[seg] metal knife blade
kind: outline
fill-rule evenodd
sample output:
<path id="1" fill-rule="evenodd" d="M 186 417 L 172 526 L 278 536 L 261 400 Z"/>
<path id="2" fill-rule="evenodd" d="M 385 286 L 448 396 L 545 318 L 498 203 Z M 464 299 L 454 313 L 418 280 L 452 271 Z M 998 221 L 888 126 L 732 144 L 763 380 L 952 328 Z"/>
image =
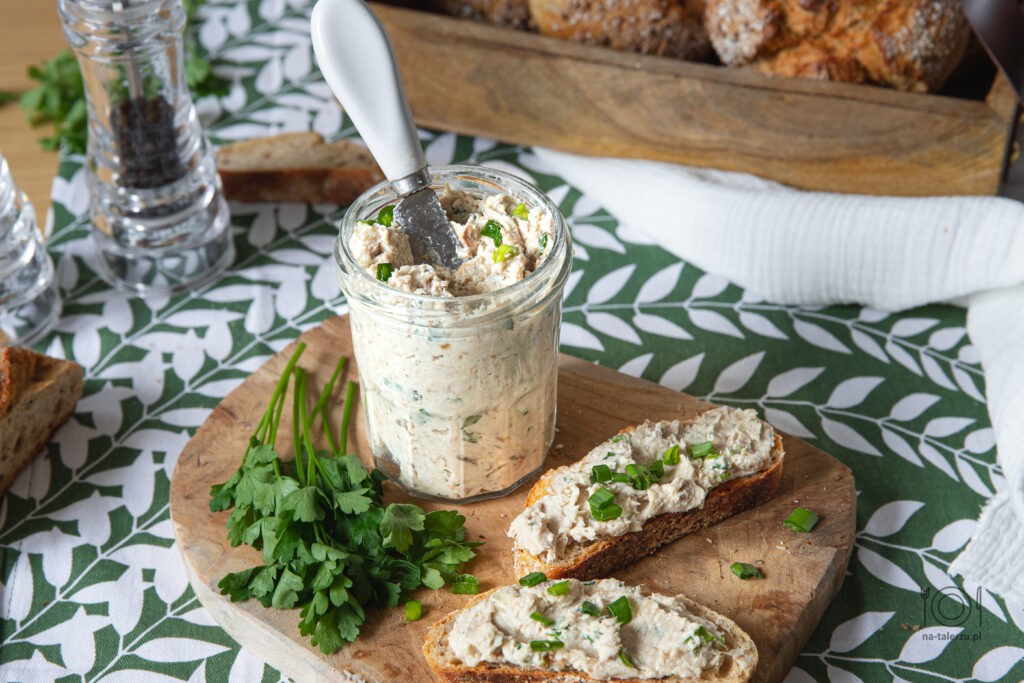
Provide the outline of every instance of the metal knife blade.
<path id="1" fill-rule="evenodd" d="M 394 212 L 395 221 L 409 237 L 411 249 L 415 263 L 439 264 L 453 270 L 457 269 L 463 260 L 458 256 L 459 243 L 436 193 L 430 187 L 424 187 L 403 197 L 396 206 Z"/>

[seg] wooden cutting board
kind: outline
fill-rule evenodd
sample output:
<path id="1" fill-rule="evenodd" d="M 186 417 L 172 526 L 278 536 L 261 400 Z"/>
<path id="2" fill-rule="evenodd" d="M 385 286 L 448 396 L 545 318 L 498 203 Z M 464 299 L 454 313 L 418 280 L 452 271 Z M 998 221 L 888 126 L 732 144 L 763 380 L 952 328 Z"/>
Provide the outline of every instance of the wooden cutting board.
<path id="1" fill-rule="evenodd" d="M 787 437 L 783 481 L 774 499 L 702 532 L 685 537 L 615 575 L 628 583 L 643 583 L 656 592 L 687 595 L 736 621 L 756 641 L 760 658 L 754 681 L 782 681 L 842 582 L 855 534 L 855 489 L 850 470 L 825 453 L 795 438 Z M 434 679 L 419 651 L 429 625 L 465 603 L 468 596 L 452 595 L 448 589 L 419 591 L 425 618 L 406 624 L 401 607 L 372 615 L 358 640 L 332 656 L 324 656 L 297 632 L 298 612 L 267 609 L 255 601 L 232 603 L 218 592 L 217 583 L 224 574 L 258 564 L 259 554 L 249 547 L 230 548 L 224 527 L 228 512 L 210 514 L 208 504 L 209 486 L 226 480 L 238 465 L 246 443 L 265 408 L 277 378 L 294 348 L 294 343 L 268 361 L 222 401 L 182 452 L 170 488 L 170 506 L 174 530 L 193 589 L 216 621 L 241 644 L 296 681 L 420 682 Z M 547 463 L 554 467 L 577 459 L 620 428 L 640 422 L 691 416 L 708 406 L 692 397 L 563 354 L 559 361 L 558 434 Z M 515 582 L 506 527 L 522 507 L 529 484 L 501 499 L 461 506 L 421 503 L 425 508 L 456 507 L 465 515 L 469 537 L 486 541 L 466 570 L 478 576 L 482 589 Z M 339 355 L 353 356 L 348 320 L 342 317 L 329 320 L 299 337 L 309 345 L 299 363 L 311 373 L 311 387 L 326 383 Z M 811 534 L 795 534 L 780 525 L 796 504 L 816 510 L 822 519 Z M 758 563 L 766 574 L 763 580 L 740 581 L 728 569 L 733 561 Z M 369 453 L 361 410 L 356 410 L 351 444 L 365 460 Z M 340 399 L 331 405 L 331 423 L 340 423 Z M 291 457 L 286 445 L 281 456 Z M 354 364 L 348 376 L 356 378 Z"/>

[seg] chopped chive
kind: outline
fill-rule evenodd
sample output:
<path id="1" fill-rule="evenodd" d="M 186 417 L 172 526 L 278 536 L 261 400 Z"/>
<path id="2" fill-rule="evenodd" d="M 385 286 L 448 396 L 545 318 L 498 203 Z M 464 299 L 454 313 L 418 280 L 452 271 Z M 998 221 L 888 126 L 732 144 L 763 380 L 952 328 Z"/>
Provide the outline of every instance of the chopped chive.
<path id="1" fill-rule="evenodd" d="M 628 653 L 625 648 L 621 648 L 619 652 L 619 657 L 623 664 L 628 667 L 635 669 L 636 667 Z"/>
<path id="2" fill-rule="evenodd" d="M 714 453 L 713 443 L 709 441 L 692 444 L 688 446 L 690 457 L 695 459 L 704 458 L 710 456 Z"/>
<path id="3" fill-rule="evenodd" d="M 488 220 L 485 225 L 481 230 L 481 235 L 490 238 L 496 247 L 500 247 L 502 244 L 502 237 L 500 224 L 493 220 Z"/>
<path id="4" fill-rule="evenodd" d="M 559 596 L 567 594 L 571 589 L 569 581 L 561 581 L 553 584 L 547 587 L 547 593 L 554 596 Z"/>
<path id="5" fill-rule="evenodd" d="M 529 212 L 525 204 L 526 203 L 519 203 L 509 212 L 512 216 L 526 220 L 529 218 Z"/>
<path id="6" fill-rule="evenodd" d="M 592 510 L 603 508 L 611 504 L 615 501 L 615 493 L 604 487 L 600 487 L 587 499 Z"/>
<path id="7" fill-rule="evenodd" d="M 547 580 L 547 578 L 545 574 L 541 572 L 531 572 L 519 579 L 520 585 L 528 587 L 535 586 Z"/>
<path id="8" fill-rule="evenodd" d="M 619 483 L 629 483 L 630 480 L 628 475 L 624 473 L 617 472 L 613 472 L 611 481 Z"/>
<path id="9" fill-rule="evenodd" d="M 588 615 L 596 617 L 600 617 L 601 615 L 600 609 L 593 603 L 588 601 L 583 601 L 580 608 L 580 611 Z"/>
<path id="10" fill-rule="evenodd" d="M 702 625 L 695 630 L 694 635 L 699 638 L 701 642 L 697 647 L 704 645 L 711 644 L 724 644 L 725 640 L 723 636 L 714 634 L 709 631 Z M 686 639 L 688 640 L 694 636 L 691 636 Z M 694 649 L 695 652 L 697 648 Z"/>
<path id="11" fill-rule="evenodd" d="M 563 648 L 565 643 L 557 640 L 545 641 L 534 640 L 536 641 L 530 641 L 530 647 L 533 652 L 547 652 Z"/>
<path id="12" fill-rule="evenodd" d="M 392 264 L 385 262 L 382 263 L 378 263 L 376 269 L 376 279 L 382 282 L 387 282 L 393 274 L 393 268 Z"/>
<path id="13" fill-rule="evenodd" d="M 680 461 L 680 452 L 679 445 L 675 444 L 668 448 L 664 453 L 662 457 L 664 464 L 669 465 L 678 465 Z"/>
<path id="14" fill-rule="evenodd" d="M 409 600 L 405 606 L 405 617 L 406 621 L 416 621 L 420 619 L 422 615 L 422 607 L 421 602 L 414 600 Z"/>
<path id="15" fill-rule="evenodd" d="M 819 516 L 814 512 L 808 509 L 798 507 L 793 510 L 789 516 L 783 523 L 784 526 L 792 531 L 804 533 L 811 531 L 819 520 Z"/>
<path id="16" fill-rule="evenodd" d="M 663 477 L 665 464 L 662 460 L 656 460 L 651 463 L 648 469 L 651 475 L 657 480 L 659 480 Z"/>
<path id="17" fill-rule="evenodd" d="M 375 221 L 378 224 L 387 227 L 393 226 L 394 214 L 395 205 L 387 205 L 381 209 Z"/>
<path id="18" fill-rule="evenodd" d="M 602 483 L 610 481 L 612 477 L 612 473 L 609 467 L 605 465 L 597 465 L 592 468 L 590 479 L 591 483 Z"/>
<path id="19" fill-rule="evenodd" d="M 617 518 L 621 516 L 622 510 L 619 505 L 612 503 L 603 508 L 591 510 L 593 518 L 597 521 L 609 521 Z"/>
<path id="20" fill-rule="evenodd" d="M 478 580 L 475 576 L 468 574 L 463 574 L 455 577 L 452 583 L 452 594 L 471 594 L 476 595 L 479 591 L 479 584 Z"/>
<path id="21" fill-rule="evenodd" d="M 617 443 L 621 442 L 626 439 L 626 435 L 624 434 L 618 434 L 614 436 L 609 440 L 613 443 Z"/>
<path id="22" fill-rule="evenodd" d="M 531 619 L 539 622 L 545 626 L 550 626 L 554 624 L 554 620 L 548 617 L 542 613 L 538 611 L 533 611 L 530 615 Z"/>
<path id="23" fill-rule="evenodd" d="M 629 482 L 634 489 L 643 490 L 649 488 L 649 482 L 646 476 L 637 464 L 632 463 L 627 465 L 626 466 L 626 473 L 629 478 Z"/>
<path id="24" fill-rule="evenodd" d="M 542 233 L 539 238 L 540 251 L 543 252 L 546 248 L 548 241 L 549 237 L 547 233 Z"/>
<path id="25" fill-rule="evenodd" d="M 626 624 L 630 622 L 632 618 L 632 613 L 631 606 L 627 597 L 623 595 L 607 605 L 607 609 L 610 614 L 615 617 L 620 624 Z"/>
<path id="26" fill-rule="evenodd" d="M 743 580 L 758 578 L 764 578 L 763 572 L 757 567 L 751 564 L 738 562 L 734 562 L 731 566 L 732 573 Z"/>
<path id="27" fill-rule="evenodd" d="M 519 253 L 519 248 L 513 245 L 502 244 L 495 250 L 492 256 L 492 262 L 497 263 L 504 262 L 509 258 L 517 256 Z"/>

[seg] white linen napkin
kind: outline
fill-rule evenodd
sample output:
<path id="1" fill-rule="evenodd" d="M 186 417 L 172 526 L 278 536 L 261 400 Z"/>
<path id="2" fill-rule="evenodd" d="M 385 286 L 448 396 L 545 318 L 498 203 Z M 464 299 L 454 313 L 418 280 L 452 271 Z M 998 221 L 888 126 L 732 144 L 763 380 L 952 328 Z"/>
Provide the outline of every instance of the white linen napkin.
<path id="1" fill-rule="evenodd" d="M 705 270 L 719 274 L 773 302 L 794 305 L 857 303 L 892 312 L 934 302 L 953 302 L 967 306 L 967 332 L 979 353 L 986 380 L 987 405 L 1007 486 L 995 494 L 982 511 L 974 537 L 949 570 L 1024 605 L 1024 204 L 1012 199 L 985 197 L 898 198 L 799 191 L 752 175 L 686 167 L 658 162 L 583 157 L 536 148 L 538 158 L 574 186 L 595 198 L 624 225 L 647 233 L 669 251 Z"/>

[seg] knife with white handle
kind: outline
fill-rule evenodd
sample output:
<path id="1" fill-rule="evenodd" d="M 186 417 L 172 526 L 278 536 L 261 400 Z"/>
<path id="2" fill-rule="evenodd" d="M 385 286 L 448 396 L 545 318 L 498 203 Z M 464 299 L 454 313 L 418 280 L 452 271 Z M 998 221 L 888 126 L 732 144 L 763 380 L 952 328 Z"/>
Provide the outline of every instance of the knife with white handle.
<path id="1" fill-rule="evenodd" d="M 362 0 L 319 0 L 312 10 L 311 33 L 313 49 L 319 66 L 329 87 L 342 105 L 401 200 L 395 207 L 394 220 L 408 234 L 415 262 L 438 264 L 454 269 L 462 263 L 457 253 L 459 244 L 435 192 L 430 189 L 430 177 L 387 33 L 377 18 Z"/>

